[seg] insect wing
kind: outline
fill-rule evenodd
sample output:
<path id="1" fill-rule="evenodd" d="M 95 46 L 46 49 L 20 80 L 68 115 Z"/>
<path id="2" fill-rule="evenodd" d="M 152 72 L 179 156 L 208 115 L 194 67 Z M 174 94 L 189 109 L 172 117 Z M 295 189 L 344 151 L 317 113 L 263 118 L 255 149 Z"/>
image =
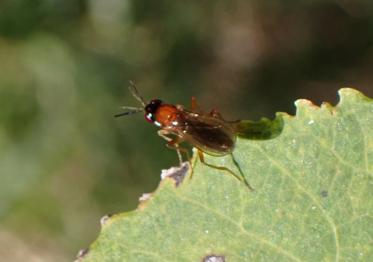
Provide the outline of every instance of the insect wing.
<path id="1" fill-rule="evenodd" d="M 184 121 L 183 136 L 186 141 L 208 154 L 218 156 L 224 155 L 229 153 L 233 150 L 235 142 L 235 135 L 231 125 L 223 120 L 214 117 L 206 116 L 201 115 L 187 112 L 184 116 Z"/>

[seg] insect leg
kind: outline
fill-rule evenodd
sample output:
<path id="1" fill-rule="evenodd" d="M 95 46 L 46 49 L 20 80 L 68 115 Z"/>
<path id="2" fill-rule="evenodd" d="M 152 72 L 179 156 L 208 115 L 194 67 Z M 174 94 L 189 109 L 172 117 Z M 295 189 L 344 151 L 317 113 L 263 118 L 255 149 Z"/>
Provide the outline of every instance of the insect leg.
<path id="1" fill-rule="evenodd" d="M 182 152 L 186 155 L 189 162 L 190 162 L 190 158 L 189 155 L 188 150 L 179 146 L 179 145 L 182 141 L 182 139 L 180 137 L 172 138 L 168 136 L 166 136 L 170 134 L 168 131 L 164 130 L 158 130 L 158 135 L 165 139 L 167 142 L 166 146 L 171 149 L 172 149 L 176 150 L 180 164 L 181 165 L 183 161 L 182 162 L 182 157 L 181 152 Z"/>
<path id="2" fill-rule="evenodd" d="M 191 167 L 191 160 L 189 156 L 189 153 L 187 149 L 179 146 L 179 143 L 175 142 L 174 144 L 174 140 L 166 144 L 166 145 L 168 148 L 176 150 L 179 160 L 181 166 L 183 162 L 182 160 L 182 156 L 181 153 L 184 153 L 187 157 L 188 161 Z"/>
<path id="3" fill-rule="evenodd" d="M 242 170 L 240 166 L 234 157 L 232 153 L 231 154 L 232 160 L 239 171 L 240 174 L 242 178 L 242 180 L 247 187 L 252 191 L 254 191 L 254 188 L 252 187 L 251 186 L 247 180 L 246 179 Z"/>
<path id="4" fill-rule="evenodd" d="M 197 104 L 196 99 L 193 95 L 191 98 L 191 110 L 193 111 L 197 109 Z"/>
<path id="5" fill-rule="evenodd" d="M 226 167 L 222 166 L 218 166 L 210 164 L 206 162 L 205 161 L 203 153 L 201 150 L 198 150 L 198 155 L 201 162 L 202 163 L 212 168 L 219 169 L 217 170 L 222 170 L 226 171 L 232 175 L 241 182 L 243 182 L 250 190 L 254 190 L 253 189 L 247 181 L 243 175 L 242 173 L 240 178 L 240 176 L 239 176 L 234 172 L 230 169 Z M 241 169 L 240 172 L 241 174 Z"/>
<path id="6" fill-rule="evenodd" d="M 224 120 L 221 114 L 215 109 L 214 109 L 208 114 L 212 117 L 217 118 L 221 120 Z"/>
<path id="7" fill-rule="evenodd" d="M 202 113 L 201 109 L 200 108 L 197 103 L 196 98 L 193 96 L 192 95 L 191 102 L 191 111 L 194 112 Z"/>

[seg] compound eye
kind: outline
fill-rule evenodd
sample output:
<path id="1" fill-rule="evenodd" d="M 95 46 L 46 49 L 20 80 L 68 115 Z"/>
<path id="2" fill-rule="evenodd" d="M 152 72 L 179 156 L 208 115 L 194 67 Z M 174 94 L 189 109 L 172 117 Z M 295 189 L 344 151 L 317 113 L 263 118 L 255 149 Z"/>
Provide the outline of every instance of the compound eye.
<path id="1" fill-rule="evenodd" d="M 155 119 L 153 114 L 151 113 L 146 113 L 145 115 L 145 119 L 150 123 L 154 123 Z"/>

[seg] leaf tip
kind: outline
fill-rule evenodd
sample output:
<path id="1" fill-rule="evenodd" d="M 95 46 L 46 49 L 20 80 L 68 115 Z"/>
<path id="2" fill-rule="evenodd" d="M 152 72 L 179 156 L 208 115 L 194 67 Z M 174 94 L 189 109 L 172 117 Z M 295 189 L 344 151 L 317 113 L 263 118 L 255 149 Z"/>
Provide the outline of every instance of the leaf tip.
<path id="1" fill-rule="evenodd" d="M 307 99 L 297 99 L 294 103 L 297 108 L 305 107 L 318 108 L 318 106 L 316 105 L 311 101 Z"/>
<path id="2" fill-rule="evenodd" d="M 338 93 L 340 100 L 339 104 L 340 103 L 343 104 L 346 100 L 355 101 L 359 101 L 364 100 L 369 98 L 364 95 L 364 94 L 357 90 L 353 88 L 348 87 L 344 87 L 339 90 Z"/>
<path id="3" fill-rule="evenodd" d="M 296 117 L 301 117 L 317 110 L 321 108 L 320 107 L 316 105 L 311 101 L 306 99 L 299 99 L 294 102 L 296 109 Z"/>

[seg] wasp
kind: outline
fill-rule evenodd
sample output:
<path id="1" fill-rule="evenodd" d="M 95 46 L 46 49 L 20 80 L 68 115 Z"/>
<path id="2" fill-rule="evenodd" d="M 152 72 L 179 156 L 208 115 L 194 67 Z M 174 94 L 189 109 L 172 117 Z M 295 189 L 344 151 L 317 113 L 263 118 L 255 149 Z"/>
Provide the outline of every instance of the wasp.
<path id="1" fill-rule="evenodd" d="M 188 150 L 179 145 L 185 141 L 197 149 L 199 159 L 203 164 L 216 169 L 223 170 L 233 175 L 237 179 L 245 184 L 251 190 L 253 190 L 233 157 L 232 152 L 235 146 L 236 139 L 237 135 L 235 131 L 236 121 L 225 121 L 218 111 L 213 110 L 208 114 L 202 113 L 197 106 L 196 99 L 192 96 L 191 106 L 191 110 L 187 110 L 181 105 L 176 105 L 165 103 L 159 99 L 152 99 L 147 103 L 139 93 L 134 83 L 131 80 L 129 89 L 135 99 L 140 102 L 141 107 L 132 107 L 126 106 L 122 107 L 125 111 L 114 116 L 117 117 L 143 112 L 147 121 L 155 125 L 159 128 L 158 135 L 167 141 L 166 147 L 176 150 L 181 165 L 183 161 L 181 152 L 185 153 L 190 161 Z M 217 157 L 231 154 L 233 161 L 238 168 L 240 176 L 227 167 L 210 164 L 205 161 L 204 153 Z"/>

